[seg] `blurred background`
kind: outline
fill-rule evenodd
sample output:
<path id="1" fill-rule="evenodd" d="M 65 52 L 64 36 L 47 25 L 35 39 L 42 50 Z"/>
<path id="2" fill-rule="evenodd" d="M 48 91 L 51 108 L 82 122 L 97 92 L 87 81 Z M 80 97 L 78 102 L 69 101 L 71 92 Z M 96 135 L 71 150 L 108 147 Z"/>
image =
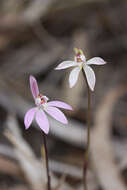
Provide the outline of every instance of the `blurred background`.
<path id="1" fill-rule="evenodd" d="M 42 157 L 41 159 L 42 133 L 35 122 L 30 129 L 26 131 L 23 124 L 24 115 L 28 109 L 34 106 L 34 102 L 29 87 L 29 79 L 30 73 L 37 78 L 41 93 L 49 97 L 50 100 L 59 100 L 67 102 L 74 108 L 74 112 L 64 112 L 68 117 L 69 122 L 68 126 L 64 126 L 50 118 L 50 132 L 47 138 L 48 149 L 50 160 L 50 166 L 52 178 L 52 189 L 57 190 L 82 190 L 82 167 L 86 141 L 87 123 L 87 89 L 81 73 L 77 84 L 73 89 L 69 89 L 68 78 L 70 70 L 55 71 L 54 69 L 62 60 L 72 60 L 74 57 L 73 47 L 81 48 L 88 59 L 97 56 L 101 57 L 108 63 L 103 66 L 92 66 L 95 72 L 97 80 L 95 90 L 91 95 L 92 99 L 91 140 L 90 159 L 87 178 L 89 190 L 127 190 L 127 60 L 127 0 L 21 0 L 0 0 L 0 125 L 1 129 L 0 138 L 0 190 L 45 190 L 46 179 L 45 172 L 45 164 Z"/>

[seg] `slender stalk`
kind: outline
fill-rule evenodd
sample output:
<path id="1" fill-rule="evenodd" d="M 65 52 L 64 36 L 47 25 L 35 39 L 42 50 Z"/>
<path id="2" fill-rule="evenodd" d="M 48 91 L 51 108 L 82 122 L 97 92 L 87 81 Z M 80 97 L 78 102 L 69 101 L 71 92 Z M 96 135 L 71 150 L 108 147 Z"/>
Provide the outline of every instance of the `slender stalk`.
<path id="1" fill-rule="evenodd" d="M 47 149 L 46 138 L 45 134 L 43 132 L 43 140 L 45 152 L 45 158 L 46 164 L 47 178 L 47 190 L 51 190 L 51 183 L 50 178 L 49 165 L 48 153 Z"/>
<path id="2" fill-rule="evenodd" d="M 86 77 L 84 70 L 82 70 L 84 78 L 86 82 L 88 94 L 88 109 L 87 124 L 87 128 L 88 126 L 87 131 L 87 141 L 85 154 L 84 161 L 83 175 L 84 189 L 85 190 L 87 190 L 87 181 L 86 179 L 88 166 L 89 158 L 90 141 L 90 127 L 91 113 L 91 97 L 90 90 Z"/>

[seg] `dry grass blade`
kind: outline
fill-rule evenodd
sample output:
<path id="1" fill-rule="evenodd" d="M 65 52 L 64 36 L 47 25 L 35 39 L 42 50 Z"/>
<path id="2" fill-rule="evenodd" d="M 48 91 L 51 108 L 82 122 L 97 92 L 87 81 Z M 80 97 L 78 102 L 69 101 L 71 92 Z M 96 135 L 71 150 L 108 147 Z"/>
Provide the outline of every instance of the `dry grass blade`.
<path id="1" fill-rule="evenodd" d="M 15 186 L 8 189 L 9 190 L 28 190 L 28 188 L 26 188 L 26 187 L 22 185 L 23 186 L 19 185 L 17 186 Z"/>
<path id="2" fill-rule="evenodd" d="M 5 159 L 5 157 L 0 157 L 0 172 L 6 174 L 13 176 L 22 176 L 22 174 L 20 168 L 18 167 L 17 166 L 14 162 L 8 159 Z"/>
<path id="3" fill-rule="evenodd" d="M 16 157 L 16 158 L 19 162 L 22 169 L 26 177 L 26 178 L 31 186 L 31 189 L 34 190 L 39 190 L 46 189 L 46 182 L 45 169 L 42 164 L 42 160 L 40 163 L 39 159 L 38 161 L 32 150 L 26 141 L 24 140 L 18 127 L 18 124 L 16 120 L 13 116 L 9 116 L 7 122 L 8 130 L 6 130 L 5 135 L 10 141 L 14 146 L 14 153 Z M 72 189 L 68 184 L 64 183 L 62 184 L 60 184 L 60 190 L 65 190 L 67 189 L 72 190 Z M 52 173 L 52 187 L 56 187 L 59 183 L 59 182 Z"/>
<path id="4" fill-rule="evenodd" d="M 29 6 L 22 8 L 22 5 L 20 5 L 18 9 L 23 9 L 21 12 L 21 10 L 16 12 L 15 10 L 17 9 L 16 6 L 16 5 L 20 3 L 16 2 L 18 3 L 12 1 L 11 6 L 11 8 L 12 6 L 14 11 L 10 11 L 6 4 L 5 6 L 8 10 L 8 14 L 4 14 L 6 15 L 1 18 L 0 28 L 1 27 L 3 29 L 15 29 L 19 26 L 26 27 L 24 26 L 30 25 L 37 22 L 40 18 L 42 18 L 45 13 L 47 12 L 49 7 L 54 2 L 51 0 L 35 0 L 30 3 Z"/>
<path id="5" fill-rule="evenodd" d="M 9 117 L 7 121 L 8 131 L 5 132 L 6 137 L 8 138 L 15 147 L 14 150 L 14 154 L 15 152 L 16 157 L 20 164 L 22 169 L 23 170 L 26 177 L 26 178 L 31 186 L 31 189 L 36 190 L 40 190 L 45 188 L 45 181 L 42 179 L 45 179 L 45 175 L 44 171 L 45 171 L 43 167 L 42 169 L 42 165 L 39 164 L 38 161 L 35 156 L 31 149 L 25 140 L 22 138 L 21 133 L 18 127 L 17 127 L 18 125 L 15 118 L 10 116 Z"/>
<path id="6" fill-rule="evenodd" d="M 126 89 L 126 87 L 122 86 L 117 87 L 117 88 L 110 90 L 104 98 L 102 102 L 99 106 L 96 112 L 95 119 L 95 127 L 93 131 L 92 132 L 91 138 L 92 142 L 91 146 L 92 160 L 95 170 L 101 186 L 106 190 L 114 190 L 118 189 L 121 190 L 125 190 L 126 188 L 125 184 L 124 183 L 120 174 L 120 171 L 118 167 L 115 163 L 112 144 L 110 137 L 111 127 L 112 112 L 115 104 L 121 96 L 125 93 Z"/>

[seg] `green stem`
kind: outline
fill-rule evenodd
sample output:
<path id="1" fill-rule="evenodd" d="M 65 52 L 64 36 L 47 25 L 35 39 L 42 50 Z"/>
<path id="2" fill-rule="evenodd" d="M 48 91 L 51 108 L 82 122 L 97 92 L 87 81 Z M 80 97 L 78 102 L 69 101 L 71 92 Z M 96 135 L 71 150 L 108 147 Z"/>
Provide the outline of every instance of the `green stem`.
<path id="1" fill-rule="evenodd" d="M 46 164 L 47 178 L 47 190 L 51 190 L 51 185 L 50 178 L 49 165 L 48 153 L 47 148 L 46 141 L 46 137 L 44 133 L 43 134 L 43 140 L 45 152 L 45 158 Z"/>
<path id="2" fill-rule="evenodd" d="M 90 90 L 86 77 L 84 70 L 82 71 L 83 73 L 83 75 L 86 82 L 88 94 L 88 109 L 87 124 L 87 139 L 86 148 L 84 160 L 84 164 L 83 177 L 84 186 L 84 190 L 87 190 L 87 181 L 86 179 L 88 166 L 89 158 L 90 141 L 90 127 L 91 113 L 91 97 Z"/>

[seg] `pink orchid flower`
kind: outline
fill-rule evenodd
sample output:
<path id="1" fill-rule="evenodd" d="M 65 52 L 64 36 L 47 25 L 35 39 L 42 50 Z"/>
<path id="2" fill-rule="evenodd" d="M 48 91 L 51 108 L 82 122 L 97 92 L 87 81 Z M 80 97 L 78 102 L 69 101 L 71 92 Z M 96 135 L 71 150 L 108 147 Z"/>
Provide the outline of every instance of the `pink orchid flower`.
<path id="1" fill-rule="evenodd" d="M 69 105 L 63 102 L 59 101 L 52 101 L 48 102 L 48 98 L 47 97 L 42 95 L 39 91 L 38 86 L 36 79 L 32 76 L 30 76 L 30 86 L 33 97 L 35 101 L 36 107 L 29 109 L 25 115 L 24 120 L 25 127 L 27 130 L 30 126 L 34 118 L 35 118 L 37 123 L 41 129 L 42 129 L 44 133 L 48 134 L 49 130 L 49 123 L 46 115 L 45 112 L 47 113 L 54 118 L 60 122 L 64 124 L 66 124 L 68 123 L 67 119 L 63 113 L 58 109 L 59 108 L 67 109 L 68 110 L 72 110 L 72 107 Z M 59 107 L 57 108 L 55 107 Z"/>
<path id="2" fill-rule="evenodd" d="M 89 65 L 93 64 L 98 65 L 103 65 L 107 63 L 103 60 L 103 59 L 99 57 L 95 57 L 90 59 L 87 61 L 86 62 L 86 58 L 81 49 L 79 49 L 75 48 L 74 51 L 75 49 L 75 54 L 76 54 L 74 58 L 74 61 L 64 61 L 58 65 L 55 69 L 58 70 L 65 69 L 71 67 L 76 67 L 70 72 L 69 79 L 69 84 L 71 89 L 76 83 L 78 79 L 79 74 L 82 69 L 84 70 L 88 84 L 91 90 L 93 91 L 94 89 L 96 80 L 94 71 L 93 70 Z"/>

